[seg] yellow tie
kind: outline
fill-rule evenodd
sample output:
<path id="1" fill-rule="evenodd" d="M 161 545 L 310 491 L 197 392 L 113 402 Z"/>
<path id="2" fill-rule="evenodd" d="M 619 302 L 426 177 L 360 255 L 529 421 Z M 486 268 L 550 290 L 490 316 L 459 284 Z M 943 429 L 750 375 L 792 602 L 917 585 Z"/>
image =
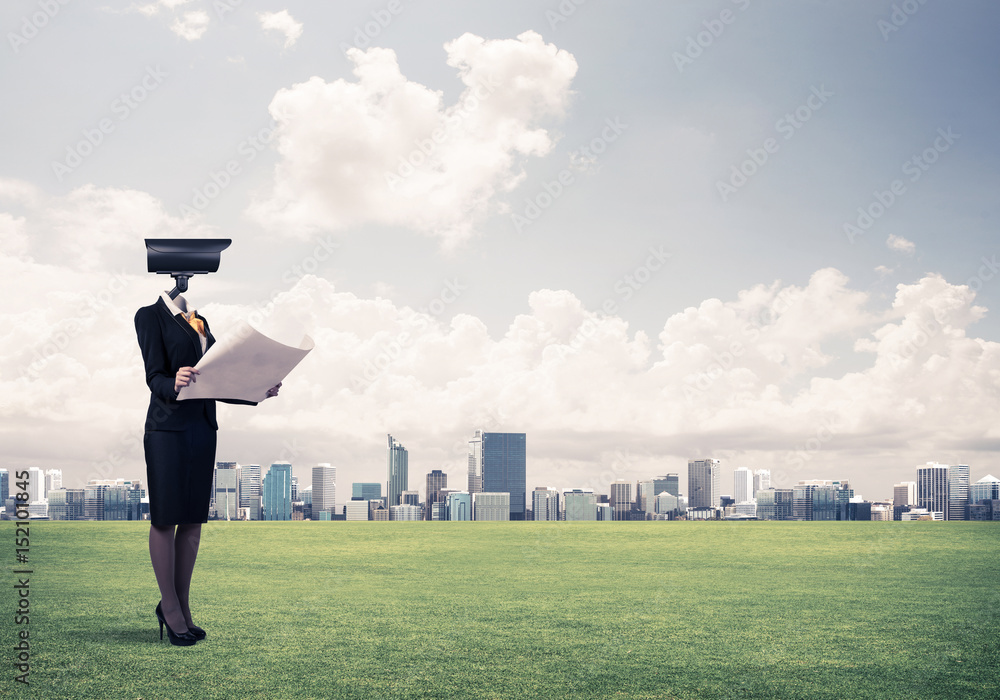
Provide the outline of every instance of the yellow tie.
<path id="1" fill-rule="evenodd" d="M 192 328 L 202 336 L 205 336 L 204 324 L 202 320 L 196 317 L 194 310 L 188 314 L 182 313 L 182 315 Z"/>

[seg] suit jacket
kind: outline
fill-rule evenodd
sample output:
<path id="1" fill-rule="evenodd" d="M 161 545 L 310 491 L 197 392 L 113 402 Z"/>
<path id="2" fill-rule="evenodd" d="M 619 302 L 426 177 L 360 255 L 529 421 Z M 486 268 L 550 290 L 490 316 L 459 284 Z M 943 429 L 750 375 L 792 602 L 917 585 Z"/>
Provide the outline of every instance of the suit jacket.
<path id="1" fill-rule="evenodd" d="M 138 309 L 134 319 L 137 337 L 145 367 L 146 381 L 151 393 L 146 419 L 145 430 L 183 430 L 194 421 L 205 419 L 217 431 L 215 399 L 190 399 L 178 402 L 174 386 L 176 373 L 182 367 L 195 366 L 202 356 L 201 341 L 198 334 L 180 314 L 173 315 L 161 297 L 155 304 Z M 207 321 L 196 312 L 195 316 L 203 321 L 207 338 L 206 351 L 216 342 Z M 223 402 L 256 405 L 256 403 L 232 399 Z"/>

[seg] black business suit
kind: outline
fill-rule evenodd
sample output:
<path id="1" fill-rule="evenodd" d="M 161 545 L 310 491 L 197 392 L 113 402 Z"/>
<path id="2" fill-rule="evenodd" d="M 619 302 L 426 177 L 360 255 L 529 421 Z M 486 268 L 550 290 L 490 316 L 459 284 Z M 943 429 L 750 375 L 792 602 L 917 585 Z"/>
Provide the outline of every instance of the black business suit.
<path id="1" fill-rule="evenodd" d="M 135 316 L 135 328 L 145 367 L 146 381 L 151 393 L 145 424 L 144 444 L 151 523 L 156 526 L 207 522 L 215 458 L 217 431 L 215 399 L 190 399 L 177 402 L 174 387 L 175 377 L 180 367 L 195 366 L 203 354 L 199 334 L 179 313 L 174 315 L 161 296 L 156 303 L 139 309 Z M 195 312 L 204 325 L 207 351 L 215 342 L 206 320 Z M 225 400 L 232 403 L 255 403 L 236 400 Z"/>

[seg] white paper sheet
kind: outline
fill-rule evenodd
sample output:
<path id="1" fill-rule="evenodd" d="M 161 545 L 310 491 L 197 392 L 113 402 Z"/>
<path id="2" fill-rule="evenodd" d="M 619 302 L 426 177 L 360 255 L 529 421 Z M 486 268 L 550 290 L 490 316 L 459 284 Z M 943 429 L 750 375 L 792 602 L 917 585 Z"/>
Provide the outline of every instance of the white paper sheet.
<path id="1" fill-rule="evenodd" d="M 306 334 L 298 347 L 286 345 L 265 336 L 244 321 L 233 332 L 216 341 L 195 366 L 200 372 L 192 383 L 180 390 L 177 400 L 194 399 L 237 399 L 256 402 L 264 400 L 269 389 L 283 380 L 287 375 L 314 347 L 314 341 Z"/>

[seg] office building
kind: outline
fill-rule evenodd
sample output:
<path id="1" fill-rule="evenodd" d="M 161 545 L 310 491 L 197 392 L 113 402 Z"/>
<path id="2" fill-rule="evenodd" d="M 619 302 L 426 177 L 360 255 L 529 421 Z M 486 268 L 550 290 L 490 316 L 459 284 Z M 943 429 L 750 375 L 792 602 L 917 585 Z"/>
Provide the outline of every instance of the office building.
<path id="1" fill-rule="evenodd" d="M 345 516 L 345 521 L 368 521 L 370 518 L 370 510 L 371 502 L 367 500 L 353 499 L 346 503 Z"/>
<path id="2" fill-rule="evenodd" d="M 262 472 L 259 464 L 241 465 L 239 480 L 239 498 L 240 508 L 245 509 L 249 520 L 260 520 L 262 504 Z"/>
<path id="3" fill-rule="evenodd" d="M 336 487 L 336 468 L 327 463 L 321 463 L 312 468 L 312 520 L 323 520 L 323 513 L 333 514 L 335 509 Z"/>
<path id="4" fill-rule="evenodd" d="M 29 495 L 29 503 L 40 502 L 45 502 L 45 482 L 44 473 L 41 469 L 32 467 L 28 469 L 28 478 L 27 491 Z"/>
<path id="5" fill-rule="evenodd" d="M 499 433 L 476 431 L 476 435 L 470 442 L 470 465 L 475 466 L 477 449 L 481 454 L 482 492 L 509 493 L 510 509 L 509 520 L 524 520 L 526 513 L 526 433 Z"/>
<path id="6" fill-rule="evenodd" d="M 757 518 L 763 520 L 791 520 L 793 511 L 793 489 L 780 489 L 770 488 L 756 491 L 757 511 Z"/>
<path id="7" fill-rule="evenodd" d="M 628 520 L 630 511 L 632 506 L 631 483 L 620 479 L 610 484 L 609 496 L 608 503 L 612 511 L 612 518 L 615 520 Z"/>
<path id="8" fill-rule="evenodd" d="M 597 521 L 597 501 L 594 492 L 590 489 L 563 489 L 564 519 L 568 521 Z"/>
<path id="9" fill-rule="evenodd" d="M 984 500 L 995 500 L 1000 499 L 1000 480 L 991 475 L 986 475 L 978 481 L 970 485 L 969 494 L 969 503 L 976 504 Z"/>
<path id="10" fill-rule="evenodd" d="M 382 496 L 382 487 L 381 483 L 369 482 L 354 482 L 352 485 L 352 500 L 360 500 L 367 501 L 380 499 Z"/>
<path id="11" fill-rule="evenodd" d="M 506 521 L 511 519 L 511 494 L 504 492 L 484 492 L 472 494 L 472 507 L 473 521 Z"/>
<path id="12" fill-rule="evenodd" d="M 637 482 L 634 509 L 642 513 L 653 513 L 655 509 L 655 505 L 654 501 L 655 495 L 655 482 L 651 479 Z"/>
<path id="13" fill-rule="evenodd" d="M 404 446 L 394 439 L 391 435 L 387 435 L 387 504 L 390 508 L 401 503 L 401 493 L 408 490 L 408 453 Z"/>
<path id="14" fill-rule="evenodd" d="M 263 480 L 262 487 L 262 519 L 270 521 L 287 521 L 292 519 L 292 498 L 291 494 L 292 478 L 292 468 L 290 463 L 285 462 L 272 464 Z"/>
<path id="15" fill-rule="evenodd" d="M 609 503 L 598 503 L 596 506 L 596 521 L 610 521 L 614 520 L 614 511 Z"/>
<path id="16" fill-rule="evenodd" d="M 452 521 L 468 521 L 472 520 L 472 505 L 471 494 L 467 492 L 453 492 L 448 495 L 448 519 Z"/>
<path id="17" fill-rule="evenodd" d="M 302 498 L 300 497 L 298 476 L 293 474 L 291 478 L 291 497 L 293 503 L 298 502 L 303 502 Z"/>
<path id="18" fill-rule="evenodd" d="M 60 488 L 48 492 L 47 497 L 49 506 L 48 515 L 51 520 L 79 520 L 83 518 L 85 489 L 68 489 Z"/>
<path id="19" fill-rule="evenodd" d="M 754 479 L 754 474 L 749 468 L 743 467 L 739 467 L 734 470 L 734 491 L 733 495 L 736 503 L 743 503 L 755 500 Z"/>
<path id="20" fill-rule="evenodd" d="M 210 515 L 221 520 L 238 520 L 239 498 L 239 465 L 235 462 L 217 462 L 215 468 L 213 496 L 214 510 Z"/>
<path id="21" fill-rule="evenodd" d="M 448 505 L 446 500 L 431 504 L 430 514 L 430 519 L 433 521 L 444 521 L 448 520 Z"/>
<path id="22" fill-rule="evenodd" d="M 718 506 L 720 494 L 720 476 L 721 464 L 719 460 L 711 459 L 688 461 L 688 500 L 689 508 L 714 508 Z"/>
<path id="23" fill-rule="evenodd" d="M 559 503 L 559 493 L 554 488 L 548 487 L 536 487 L 532 492 L 532 512 L 534 521 L 555 521 L 559 519 L 560 506 Z"/>
<path id="24" fill-rule="evenodd" d="M 655 497 L 655 513 L 659 516 L 665 516 L 671 518 L 677 514 L 679 506 L 678 497 L 666 491 L 663 491 Z"/>
<path id="25" fill-rule="evenodd" d="M 444 491 L 447 489 L 447 474 L 440 470 L 433 470 L 426 475 L 425 497 L 426 511 L 426 519 L 433 519 L 433 504 L 445 501 Z"/>
<path id="26" fill-rule="evenodd" d="M 928 462 L 925 467 L 917 467 L 917 505 L 931 513 L 936 512 L 944 512 L 944 518 L 948 520 L 948 510 L 949 500 L 948 496 L 949 474 L 949 466 L 932 462 Z"/>
<path id="27" fill-rule="evenodd" d="M 470 494 L 481 492 L 483 490 L 482 451 L 482 430 L 476 430 L 473 438 L 469 441 L 468 464 L 467 489 Z"/>
<path id="28" fill-rule="evenodd" d="M 893 488 L 893 506 L 913 505 L 917 505 L 917 484 L 914 480 L 895 484 Z"/>
<path id="29" fill-rule="evenodd" d="M 44 489 L 43 494 L 47 494 L 48 491 L 62 488 L 62 471 L 59 469 L 49 469 L 44 472 Z"/>
<path id="30" fill-rule="evenodd" d="M 764 469 L 758 469 L 753 472 L 753 490 L 754 498 L 755 500 L 757 491 L 769 489 L 771 486 L 771 475 L 770 470 Z"/>
<path id="31" fill-rule="evenodd" d="M 665 491 L 675 496 L 679 496 L 679 476 L 675 473 L 669 473 L 663 476 L 654 477 L 653 482 L 654 498 Z"/>
<path id="32" fill-rule="evenodd" d="M 422 509 L 419 505 L 403 504 L 389 507 L 390 516 L 388 517 L 393 521 L 417 521 L 422 520 Z"/>
<path id="33" fill-rule="evenodd" d="M 948 467 L 948 503 L 947 520 L 968 520 L 968 513 L 970 478 L 970 469 L 968 465 L 954 465 Z"/>

